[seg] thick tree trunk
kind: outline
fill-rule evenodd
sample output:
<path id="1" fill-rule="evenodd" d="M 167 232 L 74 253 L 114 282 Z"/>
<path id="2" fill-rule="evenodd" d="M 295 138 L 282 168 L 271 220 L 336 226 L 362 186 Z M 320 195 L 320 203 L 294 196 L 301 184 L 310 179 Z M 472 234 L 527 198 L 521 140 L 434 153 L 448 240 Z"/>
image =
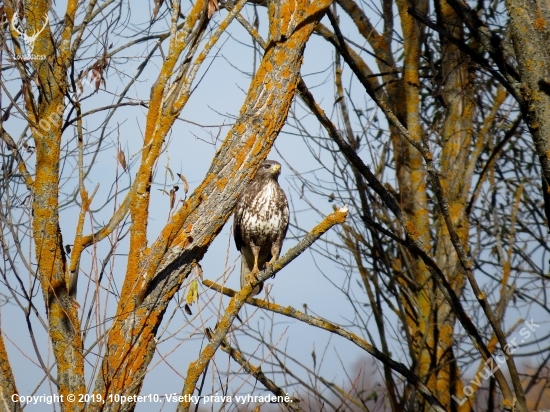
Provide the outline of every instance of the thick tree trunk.
<path id="1" fill-rule="evenodd" d="M 506 6 L 509 14 L 513 42 L 521 80 L 521 84 L 517 85 L 521 94 L 524 120 L 528 126 L 534 141 L 536 152 L 541 164 L 547 223 L 550 229 L 550 71 L 550 52 L 548 47 L 540 47 L 550 42 L 550 2 L 546 0 L 539 1 L 525 0 L 506 0 Z"/>
<path id="2" fill-rule="evenodd" d="M 305 45 L 313 30 L 330 4 L 331 0 L 315 2 L 308 6 L 307 2 L 279 2 L 278 19 L 270 19 L 270 40 L 261 64 L 251 84 L 239 116 L 213 160 L 205 179 L 182 208 L 173 217 L 171 222 L 152 246 L 139 257 L 140 261 L 136 278 L 152 278 L 145 284 L 139 283 L 125 289 L 129 295 L 123 296 L 117 312 L 116 321 L 111 329 L 101 373 L 96 382 L 94 392 L 106 397 L 110 392 L 128 396 L 139 393 L 146 369 L 155 351 L 155 334 L 170 300 L 188 274 L 201 258 L 232 212 L 238 194 L 251 179 L 260 162 L 265 159 L 286 119 L 289 108 L 294 96 Z M 131 411 L 136 404 L 130 403 L 122 405 L 112 402 L 91 404 L 90 411 Z M 275 41 L 278 32 L 281 41 Z M 270 15 L 276 12 L 270 8 Z M 154 268 L 153 276 L 148 275 Z"/>

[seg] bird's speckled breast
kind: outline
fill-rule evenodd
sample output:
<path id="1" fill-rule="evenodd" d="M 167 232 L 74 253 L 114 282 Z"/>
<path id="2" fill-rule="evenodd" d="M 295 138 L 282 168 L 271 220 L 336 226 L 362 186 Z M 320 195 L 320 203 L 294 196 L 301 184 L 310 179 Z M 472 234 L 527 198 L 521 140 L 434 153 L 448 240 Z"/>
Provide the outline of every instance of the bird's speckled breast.
<path id="1" fill-rule="evenodd" d="M 241 223 L 243 229 L 249 234 L 250 240 L 256 244 L 262 244 L 269 240 L 273 241 L 278 232 L 278 229 L 284 224 L 283 228 L 288 222 L 289 216 L 289 212 L 284 193 L 280 188 L 276 182 L 269 182 L 262 191 L 258 192 L 249 204 L 249 208 L 243 211 Z M 284 202 L 284 208 L 279 207 Z"/>

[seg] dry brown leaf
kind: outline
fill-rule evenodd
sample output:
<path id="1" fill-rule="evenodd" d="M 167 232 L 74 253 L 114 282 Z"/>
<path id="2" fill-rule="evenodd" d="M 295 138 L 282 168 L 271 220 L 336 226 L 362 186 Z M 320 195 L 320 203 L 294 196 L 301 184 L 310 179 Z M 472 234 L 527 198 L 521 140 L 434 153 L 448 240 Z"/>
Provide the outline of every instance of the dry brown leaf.
<path id="1" fill-rule="evenodd" d="M 218 0 L 208 0 L 207 11 L 207 16 L 209 20 L 215 12 L 220 10 L 219 9 Z"/>
<path id="2" fill-rule="evenodd" d="M 98 91 L 101 83 L 101 76 L 95 76 L 93 77 L 94 87 L 96 92 Z"/>
<path id="3" fill-rule="evenodd" d="M 3 115 L 2 116 L 2 121 L 4 121 L 4 122 L 8 120 L 10 116 L 10 112 L 12 107 L 14 106 L 10 105 L 5 111 Z"/>
<path id="4" fill-rule="evenodd" d="M 190 316 L 192 316 L 192 312 L 188 304 L 185 304 L 184 309 L 186 313 Z"/>
<path id="5" fill-rule="evenodd" d="M 106 87 L 106 82 L 104 76 L 105 71 L 109 64 L 107 54 L 107 50 L 105 49 L 102 57 L 97 60 L 91 67 L 91 80 L 94 84 L 95 90 L 96 93 L 98 91 L 101 84 L 103 83 L 103 86 Z M 88 72 L 88 69 L 86 69 L 86 76 Z"/>
<path id="6" fill-rule="evenodd" d="M 84 91 L 84 89 L 83 84 L 81 79 L 79 82 L 78 80 L 77 86 L 76 84 L 77 90 L 76 94 L 77 98 L 80 98 L 82 95 Z"/>
<path id="7" fill-rule="evenodd" d="M 28 91 L 28 86 L 26 82 L 23 82 L 21 86 L 21 91 L 23 96 L 26 96 Z"/>
<path id="8" fill-rule="evenodd" d="M 167 166 L 165 166 L 165 167 L 169 173 L 172 180 L 174 180 L 174 175 L 171 169 Z"/>
<path id="9" fill-rule="evenodd" d="M 197 272 L 198 277 L 201 279 L 202 282 L 203 278 L 203 271 L 201 265 L 197 263 L 196 267 L 195 268 Z"/>
<path id="10" fill-rule="evenodd" d="M 119 148 L 117 156 L 117 159 L 119 163 L 124 170 L 125 172 L 127 169 L 127 165 L 124 152 Z"/>
<path id="11" fill-rule="evenodd" d="M 2 28 L 7 21 L 7 14 L 6 16 L 4 5 L 0 6 L 0 23 L 2 26 Z"/>
<path id="12" fill-rule="evenodd" d="M 189 186 L 186 177 L 179 173 L 176 173 L 179 178 L 180 178 L 183 183 L 184 187 L 184 191 L 186 195 L 187 194 L 189 190 Z"/>
<path id="13" fill-rule="evenodd" d="M 25 5 L 23 1 L 20 1 L 18 5 L 18 12 L 20 16 L 21 19 L 24 19 L 25 15 Z"/>
<path id="14" fill-rule="evenodd" d="M 173 208 L 175 204 L 175 191 L 176 190 L 172 189 L 170 191 L 170 209 L 174 209 Z"/>
<path id="15" fill-rule="evenodd" d="M 155 20 L 157 16 L 160 9 L 160 8 L 164 2 L 164 0 L 155 0 L 154 2 L 155 4 L 153 12 L 153 15 L 152 20 Z"/>

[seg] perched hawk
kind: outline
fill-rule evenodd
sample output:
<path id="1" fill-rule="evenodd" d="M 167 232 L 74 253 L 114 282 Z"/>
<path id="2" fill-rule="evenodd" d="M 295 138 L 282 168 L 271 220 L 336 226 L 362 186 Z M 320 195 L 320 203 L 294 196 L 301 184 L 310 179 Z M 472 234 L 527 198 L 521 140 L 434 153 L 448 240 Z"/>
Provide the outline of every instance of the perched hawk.
<path id="1" fill-rule="evenodd" d="M 241 253 L 241 288 L 246 282 L 246 276 L 250 273 L 256 274 L 257 272 L 265 269 L 267 263 L 272 264 L 278 257 L 287 231 L 289 220 L 289 210 L 286 195 L 279 185 L 277 180 L 280 173 L 281 165 L 275 161 L 265 160 L 260 166 L 254 178 L 240 195 L 235 209 L 233 230 L 236 247 Z M 261 283 L 253 292 L 255 296 L 262 290 L 263 286 Z"/>

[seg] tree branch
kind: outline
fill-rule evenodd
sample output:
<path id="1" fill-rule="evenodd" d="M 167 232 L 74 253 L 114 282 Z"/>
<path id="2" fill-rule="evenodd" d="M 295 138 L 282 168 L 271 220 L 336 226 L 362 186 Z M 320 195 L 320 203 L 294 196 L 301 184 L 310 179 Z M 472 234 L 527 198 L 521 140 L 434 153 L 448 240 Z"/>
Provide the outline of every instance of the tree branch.
<path id="1" fill-rule="evenodd" d="M 385 204 L 399 220 L 407 236 L 407 241 L 399 241 L 416 253 L 425 263 L 429 271 L 433 274 L 438 286 L 473 342 L 485 360 L 489 359 L 491 355 L 486 346 L 479 332 L 465 311 L 459 299 L 429 251 L 429 249 L 423 242 L 414 226 L 403 212 L 390 192 L 381 183 L 344 139 L 340 133 L 316 102 L 302 79 L 298 86 L 299 94 L 321 123 L 347 159 L 352 163 L 368 182 L 370 186 L 382 199 Z M 506 399 L 512 399 L 512 393 L 501 370 L 495 372 L 495 376 Z M 396 239 L 400 239 L 374 222 L 370 222 L 370 224 Z M 480 292 L 476 297 L 484 299 Z M 506 345 L 501 343 L 502 347 Z"/>
<path id="2" fill-rule="evenodd" d="M 422 395 L 431 406 L 437 411 L 444 412 L 445 408 L 441 405 L 437 399 L 416 375 L 408 368 L 404 364 L 395 361 L 380 351 L 374 346 L 355 334 L 346 330 L 338 325 L 332 323 L 324 319 L 312 316 L 299 311 L 292 307 L 285 307 L 259 299 L 248 297 L 245 302 L 262 309 L 268 310 L 282 315 L 296 319 L 318 328 L 323 329 L 343 337 L 352 342 L 395 371 L 399 373 L 407 379 Z M 236 292 L 228 288 L 223 287 L 205 279 L 203 284 L 226 295 L 235 298 L 241 295 L 243 290 Z"/>
<path id="3" fill-rule="evenodd" d="M 344 207 L 329 215 L 319 224 L 315 227 L 295 246 L 265 270 L 259 273 L 256 278 L 251 283 L 247 283 L 237 294 L 233 296 L 228 305 L 227 309 L 213 333 L 212 339 L 202 351 L 199 357 L 196 361 L 190 363 L 182 392 L 182 396 L 186 399 L 192 394 L 195 389 L 196 384 L 200 376 L 204 371 L 228 332 L 241 307 L 247 302 L 247 298 L 251 295 L 254 289 L 260 282 L 264 281 L 273 276 L 303 252 L 327 231 L 335 225 L 344 222 L 347 216 L 348 208 Z M 178 412 L 188 412 L 191 401 L 183 401 L 178 407 Z"/>
<path id="4" fill-rule="evenodd" d="M 221 343 L 221 349 L 230 355 L 232 359 L 236 361 L 246 372 L 253 376 L 275 395 L 283 398 L 283 403 L 290 409 L 297 412 L 301 411 L 303 412 L 299 405 L 300 400 L 288 395 L 263 373 L 260 366 L 256 367 L 246 360 L 241 352 L 229 345 L 226 338 L 224 338 Z M 285 397 L 289 399 L 289 401 L 284 401 Z"/>

